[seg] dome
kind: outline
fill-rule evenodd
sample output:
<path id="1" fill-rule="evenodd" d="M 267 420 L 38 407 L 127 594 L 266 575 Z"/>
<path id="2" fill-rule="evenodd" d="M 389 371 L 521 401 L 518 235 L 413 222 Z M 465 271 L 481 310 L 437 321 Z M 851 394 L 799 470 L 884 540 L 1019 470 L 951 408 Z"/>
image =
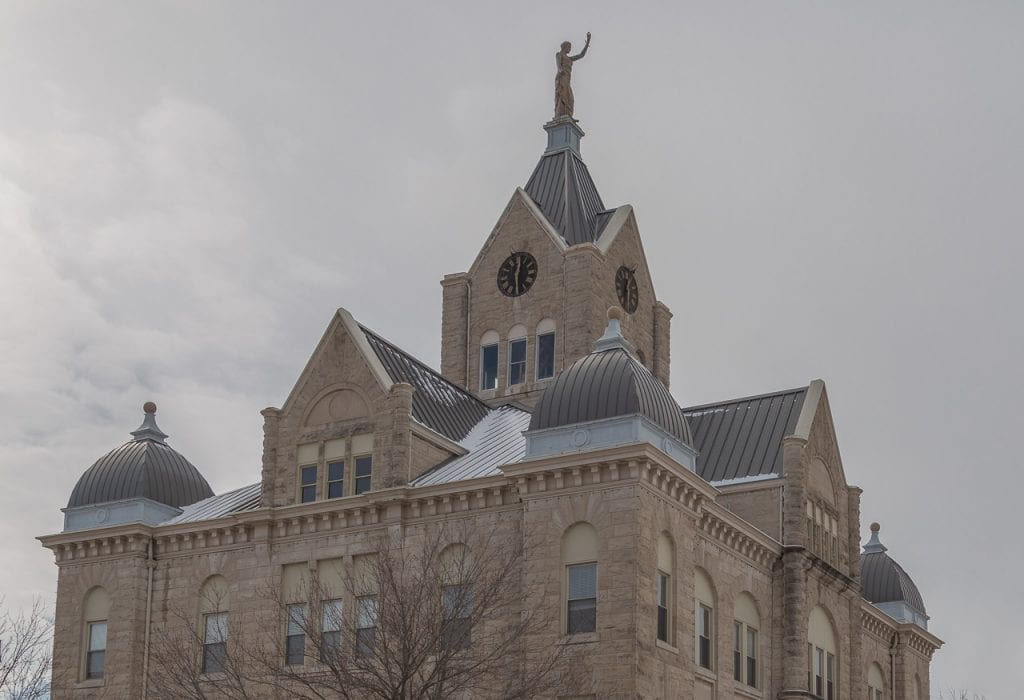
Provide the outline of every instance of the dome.
<path id="1" fill-rule="evenodd" d="M 684 445 L 692 447 L 692 440 L 688 424 L 682 411 L 667 389 L 632 353 L 632 349 L 619 332 L 619 321 L 612 317 L 605 335 L 595 345 L 595 351 L 576 361 L 560 374 L 552 385 L 546 389 L 533 413 L 529 430 L 534 431 L 617 417 L 641 415 Z"/>
<path id="2" fill-rule="evenodd" d="M 145 417 L 142 425 L 131 433 L 133 439 L 108 453 L 95 462 L 79 479 L 68 502 L 69 509 L 131 499 L 142 498 L 177 508 L 191 504 L 214 495 L 208 483 L 195 466 L 165 443 L 166 436 L 155 424 L 156 405 L 148 401 L 144 407 Z"/>
<path id="3" fill-rule="evenodd" d="M 903 606 L 909 607 L 912 613 L 917 613 L 923 621 L 928 619 L 922 596 L 911 578 L 901 566 L 887 554 L 887 548 L 881 544 L 878 535 L 881 526 L 873 522 L 871 526 L 872 535 L 860 558 L 860 572 L 862 588 L 862 596 L 877 607 L 891 614 Z M 911 618 L 916 617 L 912 614 L 904 617 Z M 899 619 L 900 615 L 893 615 Z"/>

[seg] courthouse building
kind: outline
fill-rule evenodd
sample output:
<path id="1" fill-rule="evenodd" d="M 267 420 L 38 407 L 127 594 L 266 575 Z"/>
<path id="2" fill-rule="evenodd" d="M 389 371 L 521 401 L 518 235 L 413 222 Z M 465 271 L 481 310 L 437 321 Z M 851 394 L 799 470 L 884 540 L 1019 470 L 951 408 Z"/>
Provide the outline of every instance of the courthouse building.
<path id="1" fill-rule="evenodd" d="M 190 609 L 203 621 L 202 591 L 214 585 L 224 593 L 225 607 L 200 627 L 207 643 L 233 645 L 247 632 L 242 611 L 256 606 L 258 585 L 332 562 L 343 568 L 372 550 L 375 533 L 429 521 L 456 521 L 488 529 L 499 515 L 510 538 L 528 530 L 540 545 L 525 548 L 521 586 L 528 605 L 548 621 L 535 644 L 575 643 L 583 681 L 545 693 L 550 697 L 928 699 L 929 664 L 942 642 L 928 630 L 926 607 L 915 584 L 881 544 L 877 525 L 863 549 L 859 490 L 843 467 L 824 382 L 779 391 L 682 409 L 669 391 L 671 310 L 658 299 L 632 206 L 606 206 L 581 156 L 582 129 L 565 116 L 546 124 L 547 145 L 524 187 L 517 187 L 468 271 L 442 276 L 441 369 L 430 368 L 358 320 L 358 310 L 339 309 L 280 408 L 264 408 L 263 462 L 239 473 L 239 488 L 215 495 L 198 469 L 169 445 L 150 403 L 131 439 L 86 468 L 67 502 L 64 531 L 40 538 L 58 564 L 53 698 L 144 698 L 152 627 L 174 625 L 170 610 Z M 654 253 L 664 254 L 665 241 L 656 235 L 647 241 Z M 172 427 L 176 416 L 161 414 L 161 424 Z"/>

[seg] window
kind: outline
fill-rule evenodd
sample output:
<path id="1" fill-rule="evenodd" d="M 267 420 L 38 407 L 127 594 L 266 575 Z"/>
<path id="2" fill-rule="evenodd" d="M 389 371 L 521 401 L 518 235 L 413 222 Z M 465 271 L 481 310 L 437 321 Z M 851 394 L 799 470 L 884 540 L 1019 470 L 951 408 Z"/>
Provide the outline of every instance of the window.
<path id="1" fill-rule="evenodd" d="M 327 498 L 337 498 L 343 496 L 344 474 L 344 461 L 336 461 L 328 463 L 327 470 Z"/>
<path id="2" fill-rule="evenodd" d="M 107 623 L 106 620 L 88 623 L 88 642 L 86 658 L 86 679 L 102 679 L 104 675 L 105 656 L 107 636 Z"/>
<path id="3" fill-rule="evenodd" d="M 358 657 L 371 658 L 375 656 L 375 645 L 377 621 L 378 617 L 377 596 L 369 595 L 356 598 L 357 608 L 356 645 L 355 652 Z"/>
<path id="4" fill-rule="evenodd" d="M 202 673 L 223 673 L 226 656 L 226 645 L 228 637 L 228 614 L 223 612 L 204 614 L 204 630 L 202 668 Z"/>
<path id="5" fill-rule="evenodd" d="M 669 642 L 669 631 L 668 627 L 669 615 L 669 575 L 661 571 L 657 571 L 657 638 L 662 641 Z"/>
<path id="6" fill-rule="evenodd" d="M 699 604 L 697 612 L 698 647 L 697 651 L 698 663 L 703 668 L 712 669 L 712 609 L 704 604 Z"/>
<path id="7" fill-rule="evenodd" d="M 526 366 L 527 344 L 526 337 L 509 341 L 509 367 L 508 384 L 511 386 L 524 383 L 526 379 Z"/>
<path id="8" fill-rule="evenodd" d="M 305 651 L 307 611 L 307 604 L 292 604 L 287 606 L 287 612 L 288 616 L 286 636 L 286 665 L 304 665 Z"/>
<path id="9" fill-rule="evenodd" d="M 342 603 L 341 599 L 323 600 L 322 607 L 320 661 L 328 664 L 338 657 L 341 647 Z"/>
<path id="10" fill-rule="evenodd" d="M 442 587 L 442 611 L 443 615 L 441 641 L 442 648 L 446 650 L 458 650 L 470 648 L 472 624 L 471 616 L 472 604 L 472 588 L 470 584 L 451 584 Z"/>
<path id="11" fill-rule="evenodd" d="M 481 338 L 480 363 L 480 388 L 483 390 L 496 389 L 498 377 L 498 351 L 499 335 L 494 331 L 489 331 Z"/>
<path id="12" fill-rule="evenodd" d="M 316 500 L 317 471 L 318 471 L 317 465 L 308 465 L 300 467 L 300 502 L 303 503 L 311 502 Z"/>
<path id="13" fill-rule="evenodd" d="M 537 337 L 536 362 L 536 376 L 537 380 L 541 380 L 550 378 L 554 376 L 555 354 L 555 334 L 553 330 L 545 333 L 539 333 Z"/>
<path id="14" fill-rule="evenodd" d="M 758 684 L 757 663 L 758 650 L 757 637 L 757 630 L 747 627 L 746 630 L 746 684 L 756 688 Z"/>
<path id="15" fill-rule="evenodd" d="M 81 660 L 81 678 L 88 680 L 99 680 L 104 678 L 105 657 L 107 637 L 107 628 L 110 605 L 109 597 L 103 588 L 95 587 L 88 592 L 83 602 L 83 625 L 81 633 L 83 637 L 81 647 L 84 651 L 84 655 Z"/>
<path id="16" fill-rule="evenodd" d="M 355 459 L 356 470 L 355 471 L 355 494 L 361 494 L 371 489 L 372 471 L 372 456 L 362 456 Z"/>
<path id="17" fill-rule="evenodd" d="M 867 691 L 867 700 L 884 700 L 884 691 L 885 683 L 881 668 L 877 663 L 872 663 L 869 668 L 867 676 L 868 684 Z"/>
<path id="18" fill-rule="evenodd" d="M 694 572 L 695 618 L 695 647 L 694 658 L 698 666 L 711 670 L 715 669 L 715 657 L 714 650 L 716 641 L 714 615 L 715 597 L 710 577 L 703 569 L 695 568 Z"/>
<path id="19" fill-rule="evenodd" d="M 597 604 L 596 585 L 597 563 L 588 563 L 568 566 L 567 627 L 567 633 L 571 634 L 596 631 L 596 618 Z"/>
<path id="20" fill-rule="evenodd" d="M 838 694 L 836 683 L 838 678 L 837 651 L 837 638 L 828 615 L 821 606 L 816 606 L 811 612 L 808 625 L 808 666 L 809 670 L 808 689 L 814 696 L 826 700 L 836 700 Z"/>
<path id="21" fill-rule="evenodd" d="M 747 592 L 742 592 L 736 598 L 734 604 L 734 628 L 733 673 L 734 680 L 756 689 L 759 685 L 758 668 L 759 649 L 758 644 L 758 630 L 760 622 L 756 604 L 752 595 Z"/>
<path id="22" fill-rule="evenodd" d="M 839 550 L 838 521 L 830 507 L 826 506 L 807 498 L 806 502 L 807 534 L 810 550 L 820 558 L 833 566 L 838 566 L 839 560 Z"/>

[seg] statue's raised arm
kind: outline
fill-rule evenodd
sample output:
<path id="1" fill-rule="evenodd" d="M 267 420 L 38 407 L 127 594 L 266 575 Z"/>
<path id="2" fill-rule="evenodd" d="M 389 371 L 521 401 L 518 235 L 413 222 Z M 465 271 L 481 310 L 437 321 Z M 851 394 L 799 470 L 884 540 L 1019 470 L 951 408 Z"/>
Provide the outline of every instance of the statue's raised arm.
<path id="1" fill-rule="evenodd" d="M 574 61 L 581 59 L 586 55 L 591 39 L 591 33 L 587 31 L 585 45 L 579 54 L 570 57 L 571 60 Z"/>
<path id="2" fill-rule="evenodd" d="M 574 98 L 571 86 L 571 75 L 573 63 L 586 55 L 591 39 L 591 35 L 588 31 L 585 46 L 579 54 L 571 55 L 571 43 L 566 41 L 561 44 L 560 50 L 556 55 L 556 63 L 557 69 L 555 85 L 555 110 L 554 119 L 567 118 L 572 119 L 574 108 Z"/>

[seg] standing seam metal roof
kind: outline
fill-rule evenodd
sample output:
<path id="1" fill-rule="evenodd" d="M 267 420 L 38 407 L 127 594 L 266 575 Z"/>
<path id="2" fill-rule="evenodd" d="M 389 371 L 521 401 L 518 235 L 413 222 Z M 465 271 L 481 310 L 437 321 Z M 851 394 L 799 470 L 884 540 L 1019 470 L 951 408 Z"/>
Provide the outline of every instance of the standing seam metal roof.
<path id="1" fill-rule="evenodd" d="M 693 432 L 694 446 L 698 451 L 697 473 L 709 482 L 737 479 L 767 474 L 783 475 L 782 438 L 794 431 L 808 388 L 801 388 L 687 408 L 684 412 Z"/>
<path id="2" fill-rule="evenodd" d="M 529 427 L 531 431 L 615 417 L 641 414 L 687 445 L 692 445 L 691 434 L 685 417 L 666 387 L 624 349 L 612 349 L 589 354 L 578 360 L 558 375 L 554 383 L 546 389 L 535 409 Z"/>
<path id="3" fill-rule="evenodd" d="M 174 507 L 185 506 L 213 495 L 209 485 L 197 469 L 180 454 L 165 444 L 146 439 L 129 441 L 100 458 L 81 476 L 72 493 L 68 503 L 69 508 L 142 497 Z"/>
<path id="4" fill-rule="evenodd" d="M 410 383 L 415 389 L 412 399 L 412 413 L 416 420 L 452 440 L 459 442 L 489 413 L 489 407 L 478 399 L 444 378 L 426 365 L 364 326 L 360 325 L 370 345 L 393 381 Z"/>
<path id="5" fill-rule="evenodd" d="M 926 615 L 925 606 L 920 592 L 910 577 L 900 565 L 884 552 L 862 553 L 860 561 L 860 572 L 863 597 L 871 603 L 904 602 Z"/>
<path id="6" fill-rule="evenodd" d="M 524 188 L 554 228 L 559 232 L 569 245 L 596 241 L 609 219 L 611 211 L 606 210 L 586 165 L 578 155 L 570 148 L 543 155 Z"/>

